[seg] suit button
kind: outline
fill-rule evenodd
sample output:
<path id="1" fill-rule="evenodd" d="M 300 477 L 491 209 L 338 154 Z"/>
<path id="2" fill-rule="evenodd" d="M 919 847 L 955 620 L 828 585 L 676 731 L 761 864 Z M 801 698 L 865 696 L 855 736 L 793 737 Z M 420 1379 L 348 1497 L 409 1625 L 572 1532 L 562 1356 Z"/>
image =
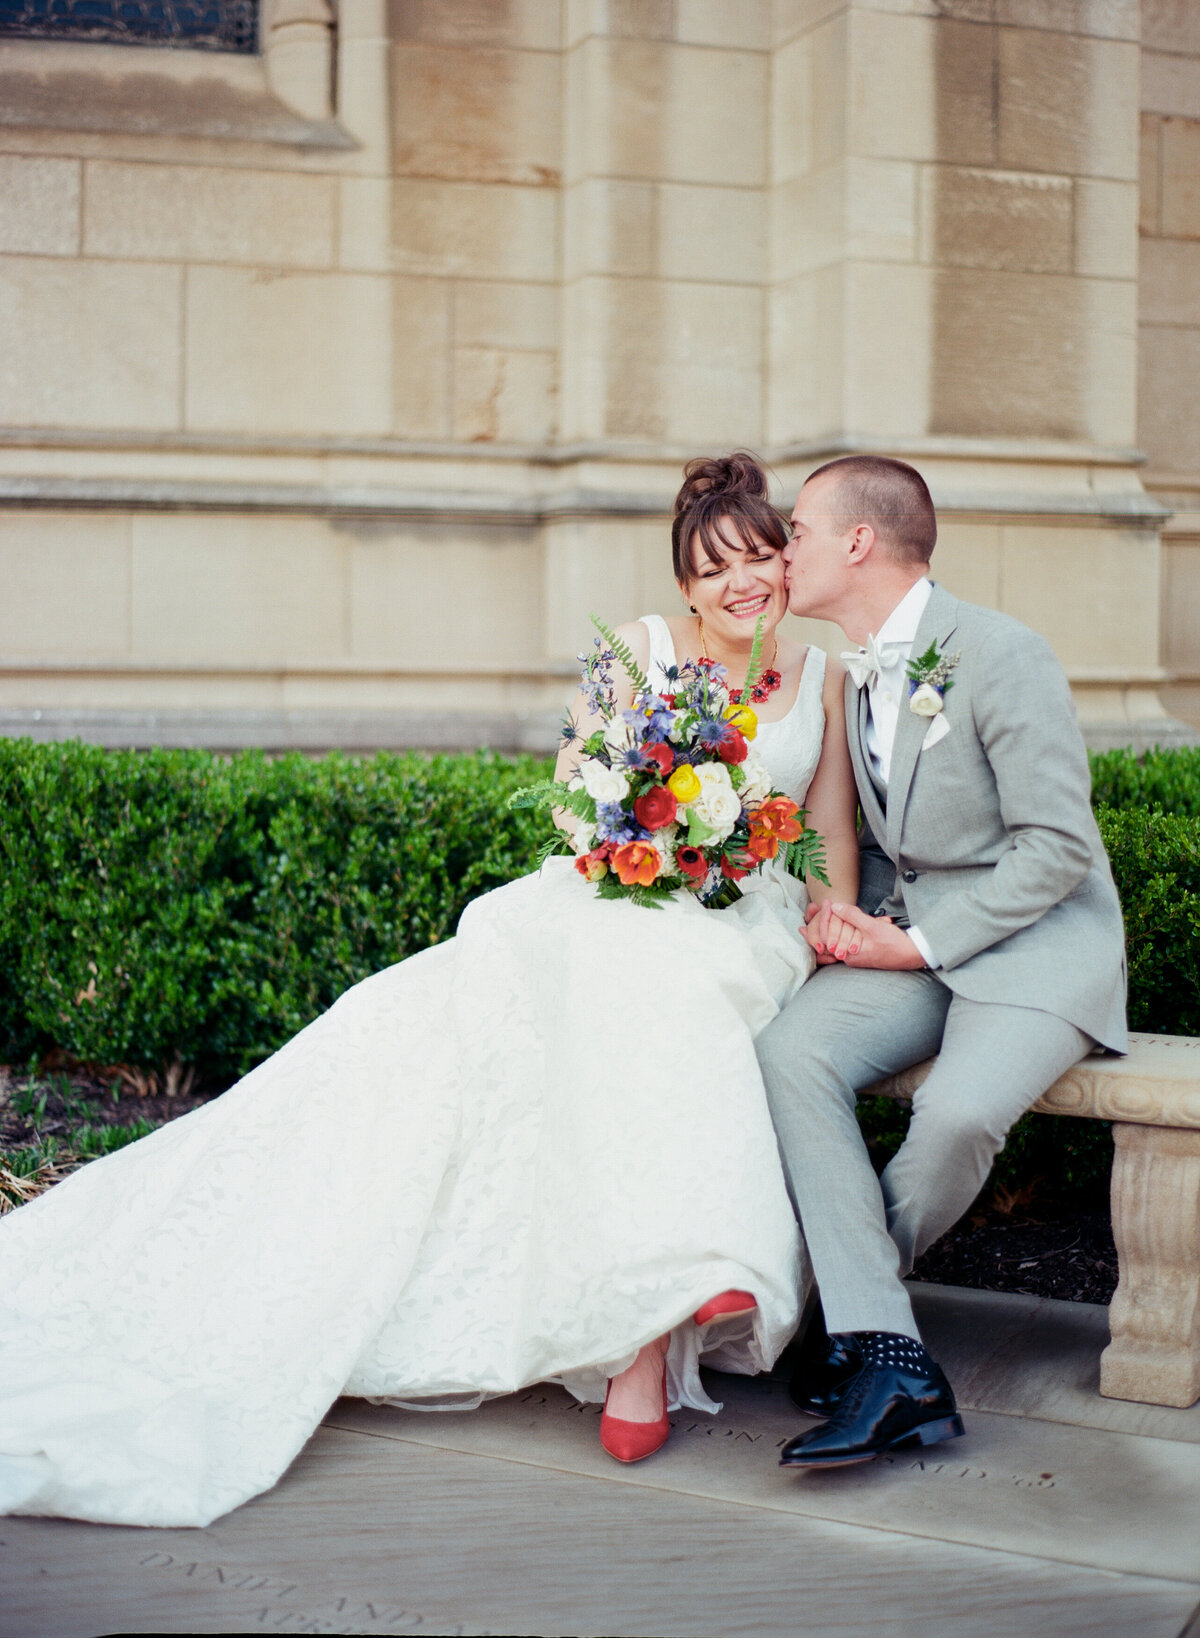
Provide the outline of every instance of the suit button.
<path id="1" fill-rule="evenodd" d="M 902 878 L 904 882 L 909 883 L 915 882 L 918 878 L 918 873 L 911 869 L 906 869 L 902 874 Z"/>

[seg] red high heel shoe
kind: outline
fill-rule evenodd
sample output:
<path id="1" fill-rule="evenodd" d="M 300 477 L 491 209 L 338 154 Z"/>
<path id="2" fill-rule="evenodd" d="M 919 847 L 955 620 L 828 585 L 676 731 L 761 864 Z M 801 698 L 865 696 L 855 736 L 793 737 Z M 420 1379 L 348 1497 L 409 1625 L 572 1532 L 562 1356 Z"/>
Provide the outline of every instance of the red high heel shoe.
<path id="1" fill-rule="evenodd" d="M 662 1359 L 662 1388 L 663 1410 L 661 1418 L 651 1423 L 637 1422 L 612 1417 L 608 1414 L 607 1405 L 612 1383 L 609 1382 L 600 1424 L 600 1442 L 606 1452 L 621 1462 L 630 1463 L 644 1459 L 662 1447 L 671 1432 L 667 1412 L 666 1357 L 664 1352 Z"/>
<path id="2" fill-rule="evenodd" d="M 752 1312 L 758 1307 L 753 1295 L 745 1291 L 731 1290 L 720 1294 L 702 1305 L 693 1315 L 694 1323 L 700 1328 L 719 1318 L 730 1318 Z"/>

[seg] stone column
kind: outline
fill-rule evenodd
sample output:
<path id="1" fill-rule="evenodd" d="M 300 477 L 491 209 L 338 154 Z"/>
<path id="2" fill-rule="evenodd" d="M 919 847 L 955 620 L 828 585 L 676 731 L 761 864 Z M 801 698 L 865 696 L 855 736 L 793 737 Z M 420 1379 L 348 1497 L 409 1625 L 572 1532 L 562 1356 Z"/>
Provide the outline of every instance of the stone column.
<path id="1" fill-rule="evenodd" d="M 263 52 L 272 89 L 287 105 L 311 120 L 328 119 L 332 113 L 334 8 L 330 0 L 269 0 L 263 19 Z"/>
<path id="2" fill-rule="evenodd" d="M 1138 125 L 1138 6 L 1135 0 L 846 0 L 780 8 L 773 60 L 768 435 L 796 481 L 820 459 L 852 450 L 878 450 L 913 460 L 930 480 L 944 524 L 934 571 L 959 595 L 1007 610 L 1047 635 L 1065 664 L 1093 741 L 1164 738 L 1171 730 L 1154 691 L 1159 677 L 1159 506 L 1143 491 L 1136 449 Z"/>
<path id="3" fill-rule="evenodd" d="M 577 0 L 564 8 L 563 176 L 559 487 L 563 520 L 547 524 L 546 646 L 549 656 L 566 667 L 588 630 L 589 610 L 615 620 L 680 606 L 671 575 L 666 511 L 686 456 L 738 446 L 761 447 L 764 437 L 762 392 L 765 300 L 766 156 L 770 54 L 769 0 L 746 0 L 727 6 L 672 0 Z"/>
<path id="4" fill-rule="evenodd" d="M 1101 1359 L 1101 1391 L 1105 1396 L 1182 1407 L 1191 1406 L 1200 1396 L 1200 1131 L 1116 1123 L 1114 1127 L 1115 1152 L 1112 1180 L 1112 1217 L 1121 1277 L 1109 1311 L 1112 1340 Z"/>
<path id="5" fill-rule="evenodd" d="M 565 9 L 563 215 L 562 441 L 586 441 L 697 450 L 732 441 L 756 444 L 763 436 L 761 395 L 767 102 L 770 65 L 767 3 L 755 0 L 733 7 L 677 6 L 665 0 L 584 0 Z"/>

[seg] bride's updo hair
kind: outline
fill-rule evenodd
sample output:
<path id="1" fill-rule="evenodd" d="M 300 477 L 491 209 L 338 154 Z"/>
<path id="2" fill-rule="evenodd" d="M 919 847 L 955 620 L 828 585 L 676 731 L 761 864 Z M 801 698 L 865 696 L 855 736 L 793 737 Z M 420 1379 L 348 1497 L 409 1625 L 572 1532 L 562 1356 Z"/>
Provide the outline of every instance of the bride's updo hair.
<path id="1" fill-rule="evenodd" d="M 694 578 L 693 538 L 710 562 L 720 563 L 728 547 L 739 542 L 748 549 L 764 545 L 782 551 L 791 533 L 780 512 L 769 502 L 767 472 L 751 453 L 738 450 L 725 457 L 692 459 L 684 468 L 684 481 L 675 499 L 672 529 L 672 561 L 676 580 L 685 586 Z"/>

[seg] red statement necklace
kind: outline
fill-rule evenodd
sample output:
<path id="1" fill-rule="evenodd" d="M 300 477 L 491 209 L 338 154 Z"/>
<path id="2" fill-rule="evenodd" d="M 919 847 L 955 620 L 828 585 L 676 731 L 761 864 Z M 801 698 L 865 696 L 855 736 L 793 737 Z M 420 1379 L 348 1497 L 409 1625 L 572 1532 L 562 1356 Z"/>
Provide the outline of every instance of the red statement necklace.
<path id="1" fill-rule="evenodd" d="M 773 638 L 773 646 L 770 666 L 762 671 L 750 690 L 750 700 L 755 703 L 762 703 L 774 692 L 779 689 L 782 683 L 782 676 L 775 666 L 777 655 L 777 638 Z M 701 650 L 700 663 L 707 664 L 717 663 L 703 652 L 706 646 L 702 618 L 698 617 L 700 645 Z M 745 691 L 744 686 L 739 688 L 728 688 L 731 704 L 742 704 Z"/>

